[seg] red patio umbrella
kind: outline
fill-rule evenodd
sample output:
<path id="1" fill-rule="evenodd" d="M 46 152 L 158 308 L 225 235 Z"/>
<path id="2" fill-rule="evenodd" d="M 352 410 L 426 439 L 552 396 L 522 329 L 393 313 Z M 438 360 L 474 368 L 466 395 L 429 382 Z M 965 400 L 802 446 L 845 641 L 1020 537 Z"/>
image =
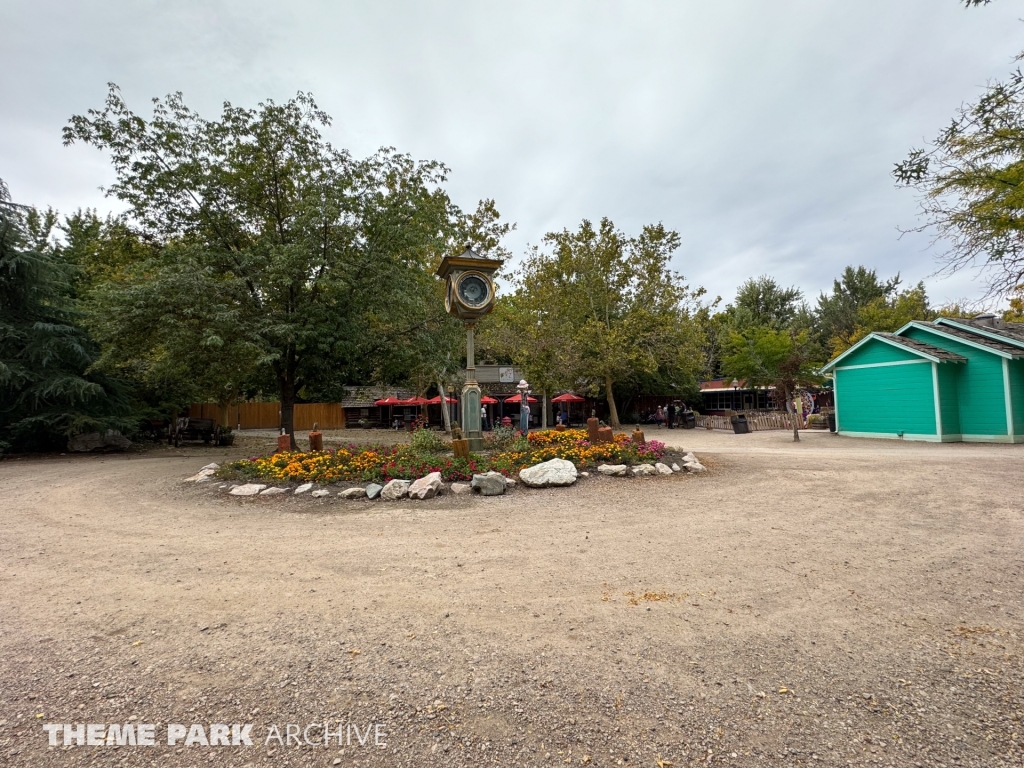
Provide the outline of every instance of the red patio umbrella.
<path id="1" fill-rule="evenodd" d="M 585 398 L 579 396 L 572 393 L 565 393 L 556 397 L 552 398 L 551 403 L 562 403 L 585 402 Z"/>
<path id="2" fill-rule="evenodd" d="M 504 403 L 516 403 L 520 402 L 520 395 L 514 395 L 504 399 Z M 531 396 L 528 396 L 528 403 L 536 403 L 539 401 L 537 399 Z"/>
<path id="3" fill-rule="evenodd" d="M 481 405 L 489 405 L 498 404 L 498 400 L 492 397 L 488 396 L 483 396 L 481 399 Z"/>
<path id="4" fill-rule="evenodd" d="M 423 404 L 437 405 L 441 405 L 441 399 L 439 395 L 429 400 L 425 400 Z M 445 401 L 446 404 L 450 404 L 458 402 L 457 398 L 446 396 Z"/>

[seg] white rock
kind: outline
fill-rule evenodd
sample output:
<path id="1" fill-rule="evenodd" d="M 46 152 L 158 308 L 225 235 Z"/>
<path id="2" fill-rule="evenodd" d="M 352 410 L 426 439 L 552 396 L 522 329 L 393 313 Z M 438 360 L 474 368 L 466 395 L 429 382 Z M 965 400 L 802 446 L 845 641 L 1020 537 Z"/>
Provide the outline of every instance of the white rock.
<path id="1" fill-rule="evenodd" d="M 320 498 L 325 497 L 330 495 L 330 491 L 326 489 L 320 489 L 312 491 L 310 495 L 314 498 Z"/>
<path id="2" fill-rule="evenodd" d="M 682 471 L 682 470 L 678 463 L 674 463 L 670 466 L 673 472 L 678 472 Z"/>
<path id="3" fill-rule="evenodd" d="M 512 487 L 516 485 L 516 480 L 503 476 L 506 488 Z"/>
<path id="4" fill-rule="evenodd" d="M 243 496 L 253 496 L 258 494 L 267 487 L 265 484 L 245 484 L 234 487 L 229 491 L 230 495 Z"/>
<path id="5" fill-rule="evenodd" d="M 270 487 L 260 492 L 260 496 L 270 496 L 279 495 L 287 493 L 287 489 L 278 487 Z"/>
<path id="6" fill-rule="evenodd" d="M 688 462 L 684 465 L 687 472 L 693 472 L 697 473 L 706 471 L 706 467 L 698 462 Z"/>
<path id="7" fill-rule="evenodd" d="M 526 486 L 535 487 L 567 486 L 574 484 L 577 480 L 578 474 L 575 466 L 569 461 L 556 458 L 521 470 L 518 477 Z"/>
<path id="8" fill-rule="evenodd" d="M 632 474 L 635 476 L 649 476 L 658 474 L 658 471 L 653 464 L 645 463 L 632 466 Z"/>
<path id="9" fill-rule="evenodd" d="M 683 456 L 683 460 L 684 464 L 690 462 L 695 462 L 699 463 L 699 461 L 695 455 L 690 451 Z"/>
<path id="10" fill-rule="evenodd" d="M 366 497 L 366 489 L 359 487 L 355 487 L 341 491 L 338 495 L 343 498 L 349 499 L 353 499 Z"/>
<path id="11" fill-rule="evenodd" d="M 294 491 L 293 495 L 299 495 L 308 492 L 313 489 L 314 485 L 313 483 L 306 483 L 297 487 Z"/>
<path id="12" fill-rule="evenodd" d="M 216 470 L 220 468 L 220 465 L 217 463 L 210 463 L 202 467 L 200 471 L 209 470 Z"/>
<path id="13" fill-rule="evenodd" d="M 381 500 L 389 501 L 401 499 L 407 496 L 412 482 L 408 480 L 393 479 L 385 485 L 380 494 Z"/>
<path id="14" fill-rule="evenodd" d="M 598 467 L 597 470 L 600 474 L 611 476 L 623 476 L 627 473 L 628 467 L 626 464 L 614 465 L 603 464 Z"/>
<path id="15" fill-rule="evenodd" d="M 480 474 L 474 474 L 471 481 L 471 488 L 484 496 L 495 496 L 504 494 L 506 487 L 506 478 L 498 472 L 490 471 L 489 472 Z"/>
<path id="16" fill-rule="evenodd" d="M 442 478 L 440 472 L 432 472 L 425 476 L 414 481 L 408 490 L 408 497 L 415 499 L 428 499 L 436 496 L 442 485 Z"/>
<path id="17" fill-rule="evenodd" d="M 468 483 L 455 482 L 451 484 L 450 489 L 453 494 L 460 495 L 471 493 L 473 487 Z"/>
<path id="18" fill-rule="evenodd" d="M 585 472 L 581 472 L 578 474 L 582 477 L 589 477 L 591 473 L 583 471 Z"/>
<path id="19" fill-rule="evenodd" d="M 671 468 L 667 465 L 663 463 L 659 462 L 654 465 L 659 474 L 664 475 L 671 475 L 673 472 Z"/>
<path id="20" fill-rule="evenodd" d="M 200 482 L 207 481 L 214 475 L 215 469 L 208 469 L 204 468 L 194 475 L 184 480 L 184 482 Z"/>

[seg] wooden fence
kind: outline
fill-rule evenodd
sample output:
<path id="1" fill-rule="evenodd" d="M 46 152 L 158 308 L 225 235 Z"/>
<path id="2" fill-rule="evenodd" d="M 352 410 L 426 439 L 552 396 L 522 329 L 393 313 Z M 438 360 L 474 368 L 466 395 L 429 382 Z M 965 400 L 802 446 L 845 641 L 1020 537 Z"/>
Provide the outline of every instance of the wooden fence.
<path id="1" fill-rule="evenodd" d="M 281 425 L 280 402 L 261 402 L 257 403 L 243 403 L 227 407 L 227 425 L 233 428 L 239 425 L 241 429 L 279 429 Z M 296 404 L 293 411 L 294 429 L 308 432 L 316 422 L 321 429 L 338 429 L 345 428 L 345 415 L 340 403 L 311 403 L 307 404 Z M 219 421 L 221 417 L 221 409 L 216 403 L 192 404 L 189 408 L 189 416 L 196 418 L 209 418 Z"/>
<path id="2" fill-rule="evenodd" d="M 746 414 L 750 431 L 791 430 L 792 424 L 789 414 L 784 412 L 752 412 Z M 715 415 L 697 415 L 696 424 L 698 428 L 727 430 L 731 432 L 732 428 L 730 417 Z"/>

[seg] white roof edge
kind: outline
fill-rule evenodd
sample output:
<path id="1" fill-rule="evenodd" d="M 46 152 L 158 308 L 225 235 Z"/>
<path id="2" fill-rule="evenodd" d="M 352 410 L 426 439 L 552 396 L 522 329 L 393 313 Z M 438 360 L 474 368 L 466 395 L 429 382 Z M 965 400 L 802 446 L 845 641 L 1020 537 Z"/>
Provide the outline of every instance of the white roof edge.
<path id="1" fill-rule="evenodd" d="M 840 361 L 852 353 L 871 339 L 878 340 L 903 351 L 908 352 L 936 363 L 943 362 L 941 359 L 929 354 L 901 344 L 876 333 L 872 332 L 829 362 L 819 370 L 823 373 L 834 367 Z"/>

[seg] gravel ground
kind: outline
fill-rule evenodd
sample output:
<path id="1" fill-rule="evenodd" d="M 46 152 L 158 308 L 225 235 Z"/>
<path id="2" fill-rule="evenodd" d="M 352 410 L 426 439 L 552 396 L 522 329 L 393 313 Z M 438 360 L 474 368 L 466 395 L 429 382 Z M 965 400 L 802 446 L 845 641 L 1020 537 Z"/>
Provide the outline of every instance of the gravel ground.
<path id="1" fill-rule="evenodd" d="M 242 434 L 232 449 L 162 448 L 127 456 L 25 458 L 0 462 L 0 612 L 0 765 L 236 766 L 727 765 L 1018 766 L 1024 764 L 1024 668 L 1021 663 L 1024 491 L 1020 481 L 1024 446 L 930 445 L 848 439 L 812 432 L 796 445 L 782 432 L 738 436 L 716 432 L 656 430 L 648 435 L 696 452 L 710 470 L 702 475 L 626 479 L 591 477 L 568 489 L 392 503 L 299 498 L 235 499 L 209 485 L 194 487 L 180 481 L 209 461 L 262 452 L 273 436 Z M 43 723 L 155 723 L 157 746 L 64 746 L 48 747 Z M 167 724 L 252 724 L 253 746 L 166 746 Z M 313 746 L 266 741 L 273 728 L 326 722 L 347 730 L 347 743 Z M 394 433 L 330 433 L 327 440 L 377 440 Z M 378 723 L 384 747 L 364 734 Z"/>

